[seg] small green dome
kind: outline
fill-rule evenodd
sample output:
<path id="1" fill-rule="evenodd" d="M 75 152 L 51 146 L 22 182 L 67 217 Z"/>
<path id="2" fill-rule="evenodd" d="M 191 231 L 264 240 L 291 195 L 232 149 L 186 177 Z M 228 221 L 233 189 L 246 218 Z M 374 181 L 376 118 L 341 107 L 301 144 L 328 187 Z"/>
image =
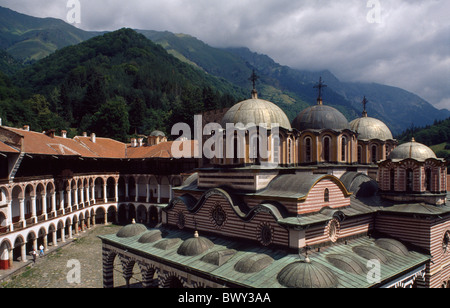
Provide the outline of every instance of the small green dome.
<path id="1" fill-rule="evenodd" d="M 122 238 L 127 238 L 135 236 L 147 231 L 147 227 L 146 226 L 142 224 L 135 224 L 133 219 L 133 223 L 125 226 L 118 231 L 116 235 L 117 237 Z"/>
<path id="2" fill-rule="evenodd" d="M 182 243 L 178 249 L 177 253 L 184 256 L 194 256 L 199 255 L 214 247 L 214 243 L 208 239 L 207 238 L 198 236 L 198 232 L 196 232 L 194 237 L 187 240 Z"/>
<path id="3" fill-rule="evenodd" d="M 162 239 L 162 233 L 160 230 L 154 229 L 156 230 L 151 230 L 145 233 L 139 238 L 138 242 L 141 243 L 152 243 Z"/>
<path id="4" fill-rule="evenodd" d="M 335 274 L 330 269 L 319 263 L 311 261 L 312 262 L 298 261 L 288 265 L 280 271 L 277 277 L 280 284 L 286 287 L 293 288 L 336 288 L 338 285 L 338 280 Z"/>
<path id="5" fill-rule="evenodd" d="M 255 253 L 242 257 L 235 265 L 235 270 L 242 273 L 254 273 L 258 272 L 262 270 L 271 264 L 275 260 L 269 256 L 265 254 L 260 254 Z"/>

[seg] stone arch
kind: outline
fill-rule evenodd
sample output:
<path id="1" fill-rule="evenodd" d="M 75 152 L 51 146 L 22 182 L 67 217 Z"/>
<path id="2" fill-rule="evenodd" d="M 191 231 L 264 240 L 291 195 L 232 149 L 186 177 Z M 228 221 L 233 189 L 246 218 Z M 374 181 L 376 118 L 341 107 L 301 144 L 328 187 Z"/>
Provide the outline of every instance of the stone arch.
<path id="1" fill-rule="evenodd" d="M 171 197 L 171 185 L 169 180 L 167 176 L 163 176 L 161 179 L 160 186 L 160 200 L 159 202 L 167 203 L 170 201 Z"/>
<path id="2" fill-rule="evenodd" d="M 142 278 L 142 287 L 145 288 L 155 288 L 158 286 L 157 273 L 158 272 L 157 268 L 153 265 L 146 264 L 141 262 L 138 263 L 139 266 Z"/>
<path id="3" fill-rule="evenodd" d="M 147 223 L 148 217 L 147 208 L 142 204 L 141 204 L 137 207 L 136 214 L 136 222 L 144 224 Z"/>
<path id="4" fill-rule="evenodd" d="M 186 288 L 185 283 L 185 279 L 173 272 L 172 272 L 165 274 L 163 278 L 160 280 L 159 284 L 160 288 L 178 288 L 176 289 L 182 288 Z"/>
<path id="5" fill-rule="evenodd" d="M 109 177 L 108 177 L 106 181 L 107 189 L 107 200 L 113 202 L 111 201 L 115 201 L 116 194 L 115 191 L 116 182 L 116 178 L 115 178 L 111 176 Z"/>
<path id="6" fill-rule="evenodd" d="M 14 240 L 13 249 L 13 261 L 26 261 L 26 254 L 23 255 L 22 252 L 22 246 L 26 245 L 25 244 L 25 241 L 22 235 L 18 235 Z"/>
<path id="7" fill-rule="evenodd" d="M 12 247 L 11 242 L 7 239 L 5 239 L 0 242 L 0 270 L 6 270 L 11 268 L 12 264 Z"/>
<path id="8" fill-rule="evenodd" d="M 95 211 L 95 224 L 104 224 L 106 221 L 106 211 L 104 207 L 98 207 Z"/>

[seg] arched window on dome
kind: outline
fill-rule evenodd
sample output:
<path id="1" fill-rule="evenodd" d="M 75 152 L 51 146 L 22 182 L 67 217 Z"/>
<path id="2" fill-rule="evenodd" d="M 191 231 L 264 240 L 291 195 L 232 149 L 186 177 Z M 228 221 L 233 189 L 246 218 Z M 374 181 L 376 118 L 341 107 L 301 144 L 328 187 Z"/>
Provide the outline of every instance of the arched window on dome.
<path id="1" fill-rule="evenodd" d="M 280 139 L 279 135 L 272 135 L 272 162 L 276 164 L 279 164 L 280 162 Z"/>
<path id="2" fill-rule="evenodd" d="M 395 190 L 395 170 L 393 167 L 390 171 L 390 190 L 393 191 Z"/>
<path id="3" fill-rule="evenodd" d="M 330 160 L 331 155 L 330 154 L 331 143 L 331 139 L 329 136 L 325 136 L 323 139 L 323 158 L 325 162 L 329 162 Z"/>
<path id="4" fill-rule="evenodd" d="M 362 146 L 360 145 L 358 146 L 357 155 L 358 163 L 361 164 L 362 164 Z"/>
<path id="5" fill-rule="evenodd" d="M 329 202 L 329 190 L 327 187 L 324 191 L 324 202 Z"/>
<path id="6" fill-rule="evenodd" d="M 371 150 L 371 159 L 372 163 L 377 163 L 378 159 L 378 154 L 377 156 L 378 148 L 376 145 L 372 145 Z"/>
<path id="7" fill-rule="evenodd" d="M 312 142 L 310 137 L 307 137 L 304 139 L 305 143 L 305 162 L 308 163 L 312 161 Z"/>
<path id="8" fill-rule="evenodd" d="M 347 139 L 344 135 L 341 140 L 341 160 L 342 162 L 346 162 L 347 160 L 347 143 L 348 145 Z"/>
<path id="9" fill-rule="evenodd" d="M 406 172 L 406 191 L 408 192 L 412 192 L 413 190 L 413 170 L 411 169 L 407 169 Z"/>
<path id="10" fill-rule="evenodd" d="M 431 178 L 432 176 L 430 167 L 429 169 L 428 167 L 425 171 L 425 190 L 429 192 L 431 192 Z"/>
<path id="11" fill-rule="evenodd" d="M 293 139 L 289 138 L 287 140 L 287 160 L 286 162 L 289 166 L 289 164 L 292 164 L 293 149 L 292 144 L 293 146 L 292 140 Z"/>

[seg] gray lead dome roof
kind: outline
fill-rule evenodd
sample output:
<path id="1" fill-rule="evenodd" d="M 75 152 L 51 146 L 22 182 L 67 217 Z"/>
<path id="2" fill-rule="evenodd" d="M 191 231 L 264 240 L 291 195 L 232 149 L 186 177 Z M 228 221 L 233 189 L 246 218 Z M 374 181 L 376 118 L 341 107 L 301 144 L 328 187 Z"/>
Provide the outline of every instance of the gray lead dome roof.
<path id="1" fill-rule="evenodd" d="M 336 109 L 332 107 L 324 105 L 315 105 L 304 110 L 295 118 L 292 124 L 293 127 L 300 131 L 310 129 L 314 129 L 318 130 L 325 129 L 341 130 L 349 128 L 349 124 L 347 120 L 343 114 Z"/>
<path id="2" fill-rule="evenodd" d="M 414 159 L 418 161 L 424 161 L 430 158 L 437 158 L 435 153 L 427 146 L 417 142 L 416 143 L 413 138 L 412 142 L 405 143 L 395 148 L 390 154 L 389 158 L 393 160 L 401 160 L 405 159 L 410 158 Z"/>
<path id="3" fill-rule="evenodd" d="M 350 129 L 358 133 L 358 140 L 367 140 L 378 139 L 384 141 L 388 140 L 392 140 L 393 138 L 392 134 L 388 127 L 381 121 L 377 119 L 369 117 L 364 117 L 353 120 L 350 124 Z"/>
<path id="4" fill-rule="evenodd" d="M 267 124 L 267 128 L 278 126 L 282 127 L 286 129 L 292 129 L 288 118 L 281 108 L 271 102 L 253 97 L 252 99 L 246 100 L 239 103 L 230 108 L 224 116 L 222 120 L 222 126 L 225 130 L 227 123 L 238 124 L 236 123 L 241 123 L 245 125 L 252 124 L 259 125 L 263 123 Z"/>

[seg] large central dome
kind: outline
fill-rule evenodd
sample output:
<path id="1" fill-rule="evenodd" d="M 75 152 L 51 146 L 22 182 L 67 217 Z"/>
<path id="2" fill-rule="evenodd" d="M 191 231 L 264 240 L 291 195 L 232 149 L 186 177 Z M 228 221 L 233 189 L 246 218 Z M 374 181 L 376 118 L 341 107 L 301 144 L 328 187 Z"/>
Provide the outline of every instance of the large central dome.
<path id="1" fill-rule="evenodd" d="M 336 109 L 332 107 L 320 104 L 313 106 L 308 108 L 302 111 L 294 120 L 292 124 L 293 127 L 300 131 L 311 129 L 319 130 L 326 129 L 341 130 L 349 128 L 349 124 L 347 120 L 343 114 Z"/>
<path id="2" fill-rule="evenodd" d="M 221 123 L 223 128 L 226 128 L 226 124 L 230 123 L 234 124 L 241 123 L 245 125 L 252 124 L 258 125 L 265 124 L 270 128 L 277 126 L 290 130 L 291 126 L 288 118 L 281 108 L 280 108 L 271 102 L 257 98 L 257 94 L 253 92 L 252 98 L 241 102 L 233 106 L 224 116 Z"/>

